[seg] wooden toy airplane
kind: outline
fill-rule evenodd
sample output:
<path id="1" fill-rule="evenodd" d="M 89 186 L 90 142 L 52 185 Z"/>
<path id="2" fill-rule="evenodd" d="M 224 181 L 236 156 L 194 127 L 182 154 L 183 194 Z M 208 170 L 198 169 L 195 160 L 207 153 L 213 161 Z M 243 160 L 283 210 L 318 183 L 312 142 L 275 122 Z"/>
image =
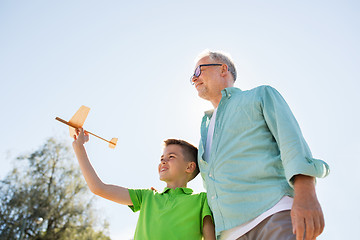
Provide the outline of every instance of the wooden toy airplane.
<path id="1" fill-rule="evenodd" d="M 82 128 L 83 125 L 85 121 L 90 110 L 91 109 L 85 106 L 81 106 L 79 109 L 69 121 L 69 122 L 66 121 L 58 117 L 54 118 L 57 120 L 69 126 L 69 128 L 70 136 L 73 138 L 75 134 L 76 136 L 76 131 L 74 131 L 78 128 Z M 92 133 L 88 131 L 84 130 L 85 132 L 94 136 L 100 139 L 109 143 L 109 147 L 111 148 L 115 148 L 117 143 L 118 138 L 113 138 L 109 141 Z"/>

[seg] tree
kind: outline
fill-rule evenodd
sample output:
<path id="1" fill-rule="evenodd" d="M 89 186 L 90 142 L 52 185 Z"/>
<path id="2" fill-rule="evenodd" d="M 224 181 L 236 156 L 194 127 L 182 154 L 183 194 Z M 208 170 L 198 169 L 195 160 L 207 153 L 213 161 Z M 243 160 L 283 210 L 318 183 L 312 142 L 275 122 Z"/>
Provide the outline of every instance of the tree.
<path id="1" fill-rule="evenodd" d="M 106 222 L 99 224 L 95 216 L 95 211 L 93 207 L 93 201 L 91 197 L 87 186 L 81 175 L 79 168 L 75 166 L 75 161 L 73 155 L 70 151 L 68 146 L 51 138 L 47 140 L 45 144 L 32 154 L 18 157 L 14 168 L 0 183 L 0 239 L 32 239 L 43 240 L 50 239 L 54 240 L 71 239 L 102 239 L 106 240 L 110 239 L 104 232 L 108 226 Z"/>

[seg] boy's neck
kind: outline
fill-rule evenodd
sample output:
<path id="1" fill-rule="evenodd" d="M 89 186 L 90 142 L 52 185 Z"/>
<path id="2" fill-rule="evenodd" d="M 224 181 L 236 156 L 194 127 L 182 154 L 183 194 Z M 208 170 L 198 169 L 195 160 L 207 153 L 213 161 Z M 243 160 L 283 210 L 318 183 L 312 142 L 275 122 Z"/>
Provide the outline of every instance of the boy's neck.
<path id="1" fill-rule="evenodd" d="M 178 188 L 187 188 L 187 184 L 186 182 L 181 184 L 177 183 L 167 183 L 167 188 L 175 189 Z"/>

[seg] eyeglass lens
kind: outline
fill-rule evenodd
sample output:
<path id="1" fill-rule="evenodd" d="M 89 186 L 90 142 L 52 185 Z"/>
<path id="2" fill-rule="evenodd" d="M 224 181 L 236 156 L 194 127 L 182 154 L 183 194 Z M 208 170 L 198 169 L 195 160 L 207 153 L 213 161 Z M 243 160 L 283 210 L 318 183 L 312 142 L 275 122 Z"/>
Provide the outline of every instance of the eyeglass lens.
<path id="1" fill-rule="evenodd" d="M 201 73 L 201 66 L 198 66 L 195 70 L 194 76 L 197 77 L 199 77 Z"/>

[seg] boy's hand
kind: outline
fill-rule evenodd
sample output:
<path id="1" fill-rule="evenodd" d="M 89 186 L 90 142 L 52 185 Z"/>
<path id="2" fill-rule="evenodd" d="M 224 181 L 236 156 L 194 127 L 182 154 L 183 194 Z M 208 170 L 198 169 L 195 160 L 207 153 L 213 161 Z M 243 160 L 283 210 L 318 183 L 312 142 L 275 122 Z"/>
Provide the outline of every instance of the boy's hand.
<path id="1" fill-rule="evenodd" d="M 82 145 L 89 141 L 89 135 L 85 130 L 84 132 L 83 128 L 78 128 L 76 130 L 75 129 L 76 135 L 72 136 L 74 137 L 74 140 L 73 145 Z"/>

